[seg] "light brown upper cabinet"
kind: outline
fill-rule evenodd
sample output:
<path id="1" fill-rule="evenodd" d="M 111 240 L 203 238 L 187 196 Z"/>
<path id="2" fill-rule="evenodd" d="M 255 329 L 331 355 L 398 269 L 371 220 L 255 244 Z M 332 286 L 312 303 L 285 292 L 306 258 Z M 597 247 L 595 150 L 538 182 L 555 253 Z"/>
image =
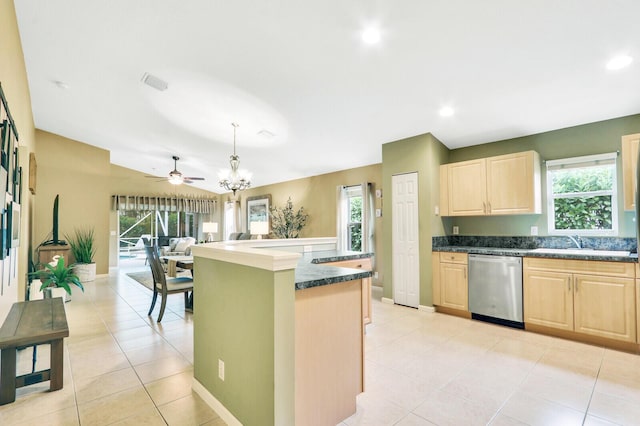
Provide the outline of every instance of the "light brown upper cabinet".
<path id="1" fill-rule="evenodd" d="M 638 148 L 640 144 L 640 133 L 622 136 L 622 152 L 623 174 L 624 202 L 624 210 L 633 210 L 635 207 L 636 174 L 636 172 L 638 153 Z"/>
<path id="2" fill-rule="evenodd" d="M 523 152 L 442 165 L 440 172 L 440 200 L 442 216 L 471 216 L 494 215 L 523 214 L 541 214 L 540 159 L 538 153 L 534 151 Z"/>

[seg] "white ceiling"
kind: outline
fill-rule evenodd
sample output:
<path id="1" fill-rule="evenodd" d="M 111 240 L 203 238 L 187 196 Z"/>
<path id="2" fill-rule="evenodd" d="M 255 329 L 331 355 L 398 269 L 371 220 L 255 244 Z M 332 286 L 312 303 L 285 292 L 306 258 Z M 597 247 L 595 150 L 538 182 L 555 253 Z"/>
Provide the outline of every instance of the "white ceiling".
<path id="1" fill-rule="evenodd" d="M 26 63 L 36 128 L 110 150 L 112 163 L 151 174 L 166 175 L 173 167 L 172 154 L 182 157 L 177 167 L 188 176 L 204 176 L 206 181 L 195 186 L 221 193 L 216 174 L 227 166 L 234 134 L 230 122 L 238 122 L 237 148 L 242 167 L 253 171 L 253 187 L 381 162 L 381 144 L 430 131 L 451 149 L 640 113 L 640 0 L 539 0 L 530 2 L 507 0 L 413 0 L 231 1 L 207 0 L 64 0 L 48 1 L 14 0 Z M 630 67 L 614 72 L 605 69 L 606 61 L 621 53 L 636 58 Z M 146 71 L 168 82 L 168 90 L 160 92 L 140 82 Z M 380 44 L 364 45 L 360 33 L 371 24 L 381 30 Z M 437 113 L 442 106 L 453 106 L 456 115 L 444 118 Z M 276 135 L 270 138 L 256 134 L 264 129 Z"/>

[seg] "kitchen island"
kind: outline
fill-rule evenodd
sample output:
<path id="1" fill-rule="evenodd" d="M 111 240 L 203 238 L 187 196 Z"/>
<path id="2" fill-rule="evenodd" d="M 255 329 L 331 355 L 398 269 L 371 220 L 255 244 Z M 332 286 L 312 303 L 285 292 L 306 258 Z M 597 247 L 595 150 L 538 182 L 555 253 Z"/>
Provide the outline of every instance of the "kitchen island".
<path id="1" fill-rule="evenodd" d="M 366 254 L 335 252 L 335 237 L 291 240 L 252 240 L 207 244 L 194 247 L 194 389 L 228 424 L 261 425 L 335 425 L 355 412 L 355 396 L 363 391 L 363 354 L 362 279 L 370 276 L 371 272 L 325 265 L 321 263 L 371 256 Z"/>

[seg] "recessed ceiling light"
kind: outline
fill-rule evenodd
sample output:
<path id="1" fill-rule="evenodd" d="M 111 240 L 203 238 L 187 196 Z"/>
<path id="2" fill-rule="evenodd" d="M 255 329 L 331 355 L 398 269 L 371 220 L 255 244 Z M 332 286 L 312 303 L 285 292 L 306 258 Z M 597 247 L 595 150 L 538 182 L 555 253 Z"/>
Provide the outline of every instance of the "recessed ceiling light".
<path id="1" fill-rule="evenodd" d="M 454 110 L 452 107 L 448 107 L 448 106 L 440 109 L 439 112 L 440 116 L 444 117 L 448 117 L 453 115 L 454 114 Z"/>
<path id="2" fill-rule="evenodd" d="M 607 63 L 606 68 L 610 70 L 618 70 L 625 67 L 629 65 L 633 62 L 633 58 L 627 55 L 621 55 L 613 58 Z"/>
<path id="3" fill-rule="evenodd" d="M 362 34 L 362 39 L 365 43 L 370 44 L 375 44 L 379 42 L 381 37 L 380 34 L 379 30 L 376 28 L 371 27 L 364 30 Z"/>

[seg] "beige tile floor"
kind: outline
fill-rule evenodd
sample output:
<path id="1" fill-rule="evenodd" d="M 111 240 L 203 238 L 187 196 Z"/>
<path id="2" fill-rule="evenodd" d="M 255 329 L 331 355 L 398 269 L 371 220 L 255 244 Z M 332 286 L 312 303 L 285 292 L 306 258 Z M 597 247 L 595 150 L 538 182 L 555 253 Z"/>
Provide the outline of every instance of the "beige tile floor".
<path id="1" fill-rule="evenodd" d="M 366 328 L 366 392 L 358 397 L 356 413 L 340 425 L 571 425 L 640 424 L 640 360 L 639 356 L 464 319 L 380 303 L 381 291 L 374 291 L 373 323 Z M 85 293 L 74 293 L 74 300 L 66 305 L 71 337 L 65 339 L 65 381 L 63 390 L 47 393 L 48 382 L 21 389 L 15 403 L 0 407 L 0 425 L 221 425 L 225 423 L 191 390 L 193 371 L 193 326 L 191 314 L 185 314 L 182 295 L 170 296 L 168 310 L 160 326 L 146 316 L 151 292 L 124 276 L 125 272 L 146 268 L 140 263 L 130 263 L 88 285 Z M 20 372 L 30 372 L 31 349 L 19 352 Z M 48 368 L 48 347 L 38 348 L 38 368 Z"/>

